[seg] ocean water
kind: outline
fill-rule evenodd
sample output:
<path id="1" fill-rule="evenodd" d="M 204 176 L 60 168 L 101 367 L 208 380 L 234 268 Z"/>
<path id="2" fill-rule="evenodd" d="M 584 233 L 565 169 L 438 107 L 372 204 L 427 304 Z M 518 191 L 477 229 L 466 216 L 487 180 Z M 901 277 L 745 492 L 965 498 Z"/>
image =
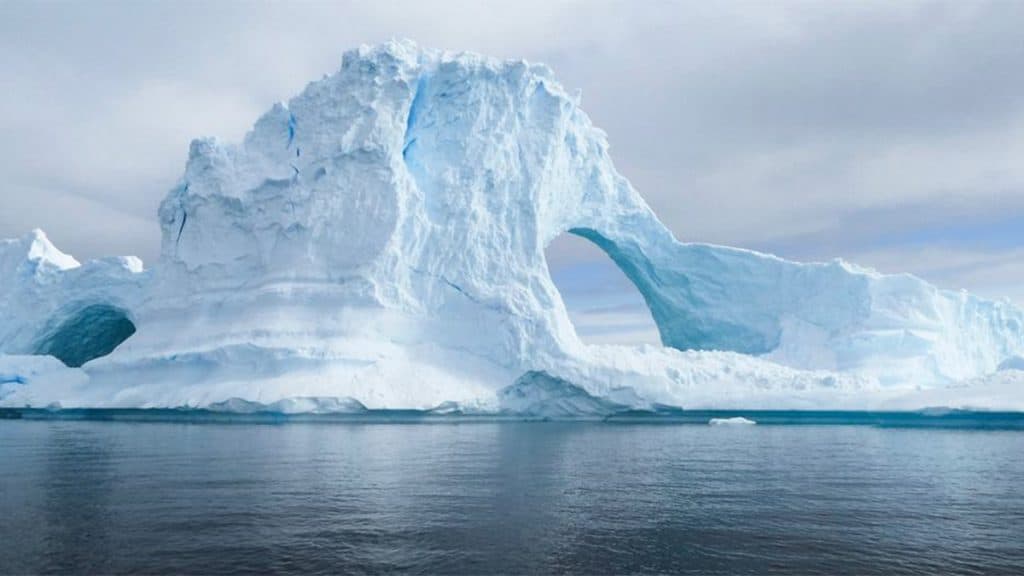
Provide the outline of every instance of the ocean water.
<path id="1" fill-rule="evenodd" d="M 196 573 L 233 574 L 273 572 L 366 573 L 578 573 L 1024 574 L 1024 433 L 1004 415 L 1002 425 L 984 426 L 973 420 L 945 426 L 889 425 L 876 419 L 856 424 L 821 424 L 821 414 L 802 420 L 791 413 L 773 425 L 713 426 L 676 421 L 536 422 L 486 421 L 328 422 L 268 424 L 29 419 L 0 420 L 0 573 Z M 42 412 L 16 415 L 43 418 Z"/>

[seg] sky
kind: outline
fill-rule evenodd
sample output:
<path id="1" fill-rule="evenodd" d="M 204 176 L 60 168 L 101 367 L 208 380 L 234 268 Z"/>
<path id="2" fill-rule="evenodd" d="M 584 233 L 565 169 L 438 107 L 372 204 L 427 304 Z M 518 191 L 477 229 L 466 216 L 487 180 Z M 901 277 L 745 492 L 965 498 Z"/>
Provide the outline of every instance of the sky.
<path id="1" fill-rule="evenodd" d="M 612 159 L 679 239 L 752 248 L 799 260 L 843 258 L 887 272 L 911 272 L 941 286 L 1024 303 L 1024 38 L 1024 2 L 597 2 L 153 2 L 7 2 L 0 3 L 0 167 L 0 237 L 18 236 L 40 226 L 60 248 L 80 258 L 133 253 L 152 263 L 158 252 L 157 204 L 183 172 L 189 141 L 202 135 L 237 141 L 266 108 L 299 92 L 306 83 L 338 69 L 344 50 L 393 38 L 411 38 L 422 45 L 547 63 L 570 91 L 582 90 L 582 107 L 610 138 Z M 656 337 L 638 295 L 604 255 L 581 239 L 561 238 L 548 249 L 549 264 L 581 334 L 590 340 L 646 341 Z"/>

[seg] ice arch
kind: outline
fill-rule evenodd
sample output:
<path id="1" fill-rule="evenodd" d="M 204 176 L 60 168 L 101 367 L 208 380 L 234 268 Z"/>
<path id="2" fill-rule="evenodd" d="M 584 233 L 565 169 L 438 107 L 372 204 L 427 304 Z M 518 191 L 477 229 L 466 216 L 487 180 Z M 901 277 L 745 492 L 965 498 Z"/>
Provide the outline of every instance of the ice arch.
<path id="1" fill-rule="evenodd" d="M 457 345 L 487 356 L 501 348 L 529 368 L 549 337 L 558 342 L 563 320 L 550 316 L 552 290 L 544 264 L 543 247 L 564 232 L 579 236 L 601 247 L 635 285 L 648 306 L 664 345 L 679 349 L 726 350 L 759 355 L 776 350 L 781 340 L 783 306 L 806 303 L 800 270 L 748 252 L 679 243 L 613 165 L 605 137 L 543 66 L 420 50 L 407 42 L 348 52 L 338 73 L 311 84 L 300 95 L 269 110 L 239 146 L 224 146 L 211 139 L 193 141 L 183 179 L 161 204 L 163 282 L 180 283 L 200 292 L 300 278 L 309 283 L 343 286 L 347 301 L 370 301 L 400 313 L 463 319 L 479 314 L 504 331 L 485 343 L 478 335 Z M 825 309 L 835 319 L 835 306 L 812 307 L 806 317 Z"/>
<path id="2" fill-rule="evenodd" d="M 608 255 L 592 242 L 579 235 L 566 232 L 547 245 L 545 249 L 548 271 L 565 307 L 578 338 L 588 344 L 661 345 L 660 336 L 646 303 L 637 288 Z M 573 255 L 568 259 L 564 257 L 569 254 Z"/>
<path id="3" fill-rule="evenodd" d="M 766 318 L 760 323 L 756 313 L 747 315 L 745 321 L 731 322 L 729 312 L 722 310 L 717 298 L 729 298 L 731 290 L 727 285 L 712 286 L 710 291 L 693 260 L 716 260 L 718 255 L 703 249 L 708 247 L 683 245 L 671 238 L 671 233 L 655 221 L 654 225 L 638 230 L 653 231 L 666 237 L 657 242 L 640 239 L 630 232 L 605 233 L 591 227 L 573 227 L 568 232 L 592 242 L 607 254 L 637 288 L 647 304 L 664 345 L 679 349 L 731 350 L 751 354 L 767 353 L 778 344 L 778 330 L 771 330 L 772 318 Z M 693 287 L 694 271 L 701 286 Z M 720 276 L 720 281 L 728 281 L 726 276 Z"/>
<path id="4" fill-rule="evenodd" d="M 108 355 L 123 342 L 135 333 L 136 327 L 123 309 L 107 304 L 92 304 L 81 307 L 61 321 L 57 326 L 42 336 L 35 347 L 34 354 L 54 356 L 70 367 L 79 367 L 91 360 Z"/>
<path id="5" fill-rule="evenodd" d="M 656 272 L 643 251 L 637 246 L 617 243 L 593 228 L 579 227 L 571 228 L 568 232 L 591 242 L 607 254 L 638 290 L 646 303 L 658 329 L 664 344 L 671 345 L 672 339 L 671 328 L 668 324 L 671 317 L 666 308 L 663 298 L 659 298 L 659 283 Z"/>

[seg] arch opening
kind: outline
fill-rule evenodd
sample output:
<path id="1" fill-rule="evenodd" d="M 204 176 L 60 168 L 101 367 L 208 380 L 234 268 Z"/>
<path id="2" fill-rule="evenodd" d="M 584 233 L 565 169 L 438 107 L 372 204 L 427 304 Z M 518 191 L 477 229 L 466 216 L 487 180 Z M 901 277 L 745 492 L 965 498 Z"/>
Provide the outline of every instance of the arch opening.
<path id="1" fill-rule="evenodd" d="M 573 229 L 557 237 L 544 250 L 551 277 L 562 299 L 578 337 L 586 344 L 648 344 L 661 345 L 660 334 L 647 303 L 638 288 L 598 242 L 587 236 L 586 231 Z"/>
<path id="2" fill-rule="evenodd" d="M 92 304 L 79 309 L 61 322 L 53 329 L 42 336 L 37 342 L 34 353 L 38 355 L 52 355 L 70 367 L 79 367 L 91 360 L 108 355 L 122 343 L 135 333 L 136 328 L 125 310 L 106 304 Z"/>

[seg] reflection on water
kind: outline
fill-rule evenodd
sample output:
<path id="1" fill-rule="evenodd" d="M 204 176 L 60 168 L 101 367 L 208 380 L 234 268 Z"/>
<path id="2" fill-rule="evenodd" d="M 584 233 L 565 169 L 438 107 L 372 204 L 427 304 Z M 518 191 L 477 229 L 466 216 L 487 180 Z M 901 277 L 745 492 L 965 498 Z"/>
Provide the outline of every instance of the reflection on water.
<path id="1" fill-rule="evenodd" d="M 42 455 L 45 461 L 42 477 L 36 479 L 42 490 L 45 509 L 39 518 L 44 522 L 46 537 L 42 543 L 42 554 L 47 557 L 53 570 L 63 572 L 79 570 L 98 572 L 108 569 L 104 558 L 94 554 L 97 549 L 110 549 L 111 545 L 106 519 L 110 508 L 114 505 L 113 485 L 116 481 L 115 471 L 111 461 L 112 443 L 92 430 L 74 426 L 54 425 L 43 438 Z"/>
<path id="2" fill-rule="evenodd" d="M 908 574 L 943 573 L 1024 573 L 1024 433 L 1011 431 L 885 429 L 841 426 L 715 427 L 578 423 L 367 424 L 283 426 L 11 421 L 0 423 L 0 573 L 47 572 L 251 573 L 272 571 L 337 572 L 403 571 L 480 573 L 765 572 Z"/>

